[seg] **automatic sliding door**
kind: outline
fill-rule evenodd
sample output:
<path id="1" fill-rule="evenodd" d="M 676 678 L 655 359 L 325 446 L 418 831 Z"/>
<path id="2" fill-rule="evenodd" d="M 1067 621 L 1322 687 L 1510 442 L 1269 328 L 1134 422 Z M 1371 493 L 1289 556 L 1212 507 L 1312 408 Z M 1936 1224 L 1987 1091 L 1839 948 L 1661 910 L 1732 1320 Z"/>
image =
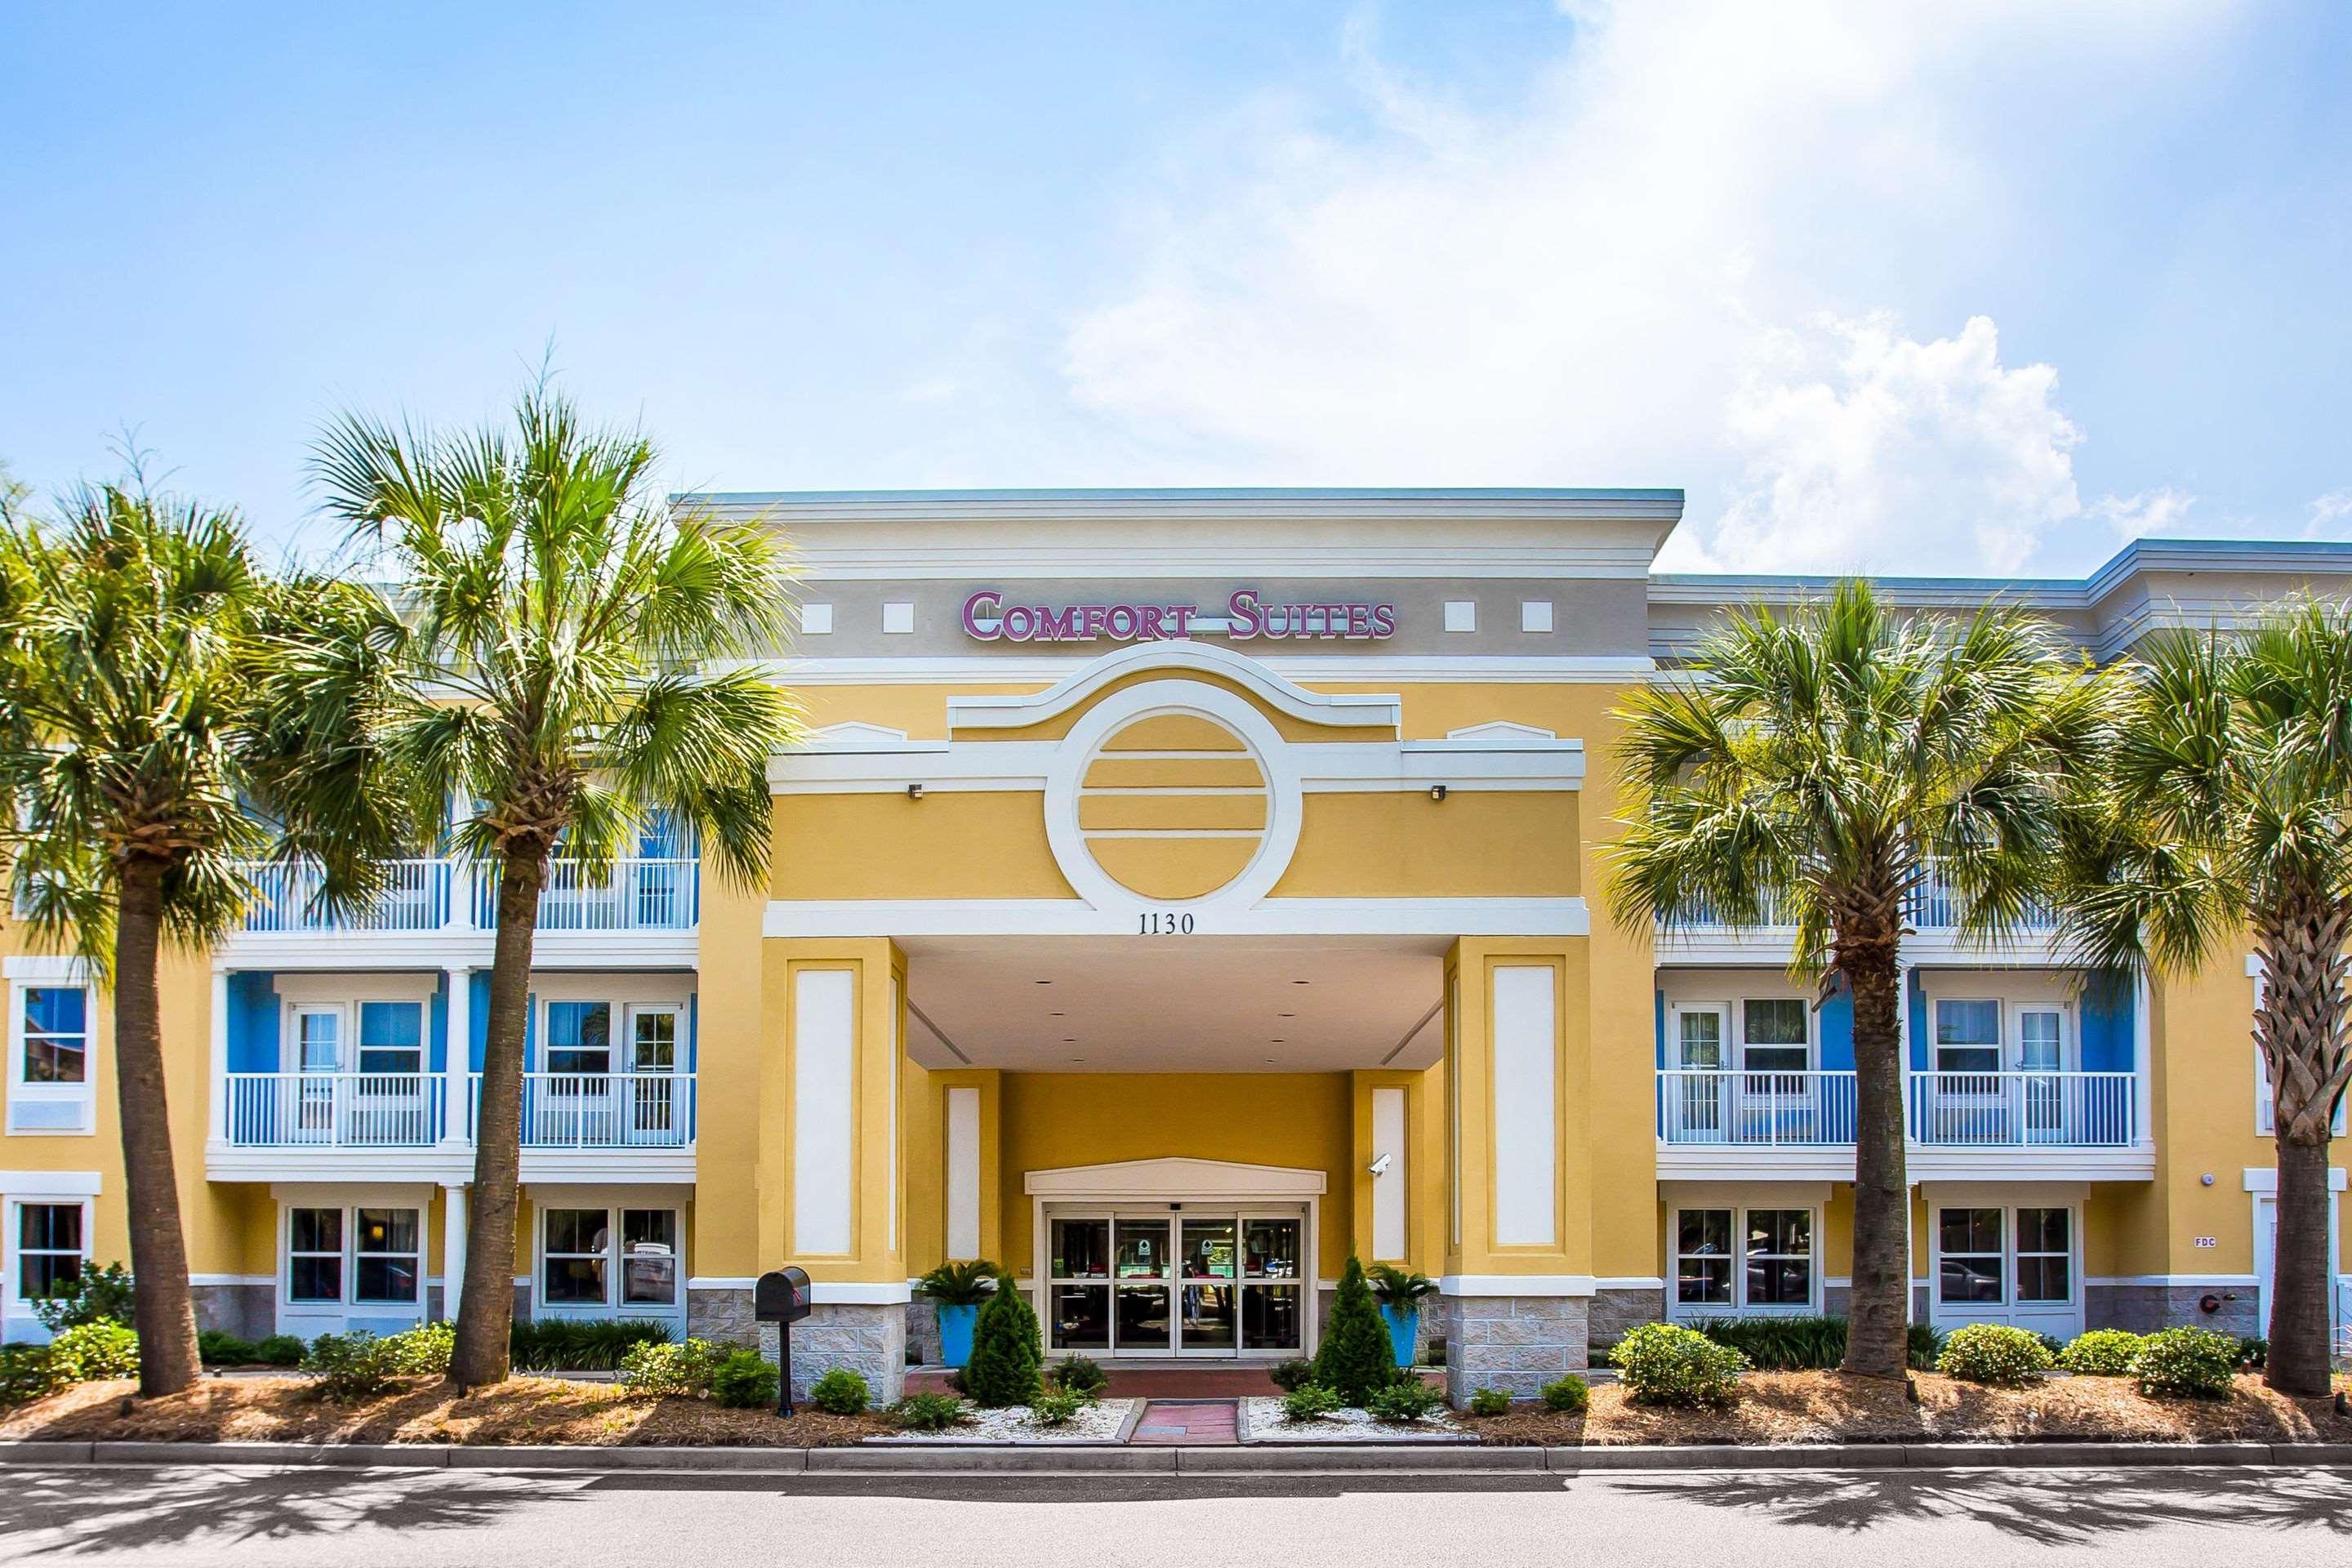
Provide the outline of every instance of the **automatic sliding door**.
<path id="1" fill-rule="evenodd" d="M 1050 1226 L 1051 1255 L 1047 1302 L 1049 1312 L 1049 1343 L 1056 1351 L 1107 1351 L 1110 1345 L 1110 1220 L 1106 1216 L 1055 1217 Z"/>
<path id="2" fill-rule="evenodd" d="M 1242 1217 L 1241 1295 L 1241 1349 L 1244 1351 L 1297 1350 L 1303 1348 L 1305 1277 L 1302 1270 L 1303 1219 L 1296 1216 L 1255 1217 Z"/>
<path id="3" fill-rule="evenodd" d="M 1189 1352 L 1231 1353 L 1236 1347 L 1236 1221 L 1232 1217 L 1204 1218 L 1185 1217 L 1181 1221 L 1179 1266 L 1181 1306 L 1180 1350 Z"/>
<path id="4" fill-rule="evenodd" d="M 1171 1279 L 1173 1260 L 1171 1247 L 1171 1222 L 1166 1215 L 1147 1218 L 1119 1218 L 1115 1221 L 1115 1303 L 1113 1348 L 1125 1352 L 1167 1352 L 1171 1348 Z"/>

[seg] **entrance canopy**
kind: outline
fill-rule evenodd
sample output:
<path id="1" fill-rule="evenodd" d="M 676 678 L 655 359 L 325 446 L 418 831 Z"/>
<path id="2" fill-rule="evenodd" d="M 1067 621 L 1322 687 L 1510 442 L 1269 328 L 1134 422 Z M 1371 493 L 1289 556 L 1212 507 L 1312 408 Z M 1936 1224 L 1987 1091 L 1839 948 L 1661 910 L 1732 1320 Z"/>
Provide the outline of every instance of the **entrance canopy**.
<path id="1" fill-rule="evenodd" d="M 1165 938 L 930 937 L 908 939 L 908 1054 L 928 1068 L 974 1067 L 1044 1072 L 1321 1072 L 1378 1068 L 1424 1069 L 1441 1058 L 1444 941 L 1424 937 L 1276 938 L 1175 936 Z"/>

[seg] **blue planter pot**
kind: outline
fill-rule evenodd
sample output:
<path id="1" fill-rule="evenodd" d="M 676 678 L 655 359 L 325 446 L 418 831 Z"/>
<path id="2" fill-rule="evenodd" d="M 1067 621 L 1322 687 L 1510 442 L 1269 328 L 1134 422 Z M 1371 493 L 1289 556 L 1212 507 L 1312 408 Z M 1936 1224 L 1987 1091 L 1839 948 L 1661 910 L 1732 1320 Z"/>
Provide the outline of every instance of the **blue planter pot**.
<path id="1" fill-rule="evenodd" d="M 1379 1309 L 1389 1328 L 1396 1366 L 1408 1369 L 1413 1364 L 1416 1346 L 1418 1310 L 1384 1304 Z"/>
<path id="2" fill-rule="evenodd" d="M 977 1305 L 956 1305 L 941 1304 L 937 1309 L 941 1343 L 942 1361 L 947 1367 L 961 1368 L 967 1364 L 971 1352 L 975 1321 L 979 1309 Z"/>

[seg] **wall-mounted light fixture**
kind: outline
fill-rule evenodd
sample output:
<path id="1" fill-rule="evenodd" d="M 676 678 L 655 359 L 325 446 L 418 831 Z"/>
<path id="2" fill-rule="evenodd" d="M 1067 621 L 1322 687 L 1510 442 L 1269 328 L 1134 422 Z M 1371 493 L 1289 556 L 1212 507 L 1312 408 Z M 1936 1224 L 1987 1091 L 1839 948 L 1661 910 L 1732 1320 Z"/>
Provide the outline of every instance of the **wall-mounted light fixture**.
<path id="1" fill-rule="evenodd" d="M 1430 791 L 1430 798 L 1434 802 L 1443 802 L 1447 798 L 1448 791 L 1448 785 L 1442 784 L 1432 784 Z"/>
<path id="2" fill-rule="evenodd" d="M 910 801 L 920 801 L 924 796 L 924 785 L 919 782 L 907 785 L 907 795 Z"/>

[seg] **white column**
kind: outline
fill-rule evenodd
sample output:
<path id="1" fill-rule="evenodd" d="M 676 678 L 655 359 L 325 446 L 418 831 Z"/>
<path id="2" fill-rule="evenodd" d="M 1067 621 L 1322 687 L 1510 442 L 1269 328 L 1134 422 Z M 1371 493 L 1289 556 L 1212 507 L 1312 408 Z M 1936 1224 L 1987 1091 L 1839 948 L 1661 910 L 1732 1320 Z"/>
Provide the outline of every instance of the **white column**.
<path id="1" fill-rule="evenodd" d="M 209 1032 L 211 1084 L 208 1139 L 213 1143 L 226 1143 L 228 1131 L 228 999 L 227 971 L 216 965 L 211 971 Z"/>
<path id="2" fill-rule="evenodd" d="M 847 969 L 802 969 L 794 974 L 793 1134 L 793 1163 L 792 1252 L 801 1255 L 851 1254 L 856 1250 L 855 1211 L 857 1041 L 856 1005 L 856 975 Z"/>
<path id="3" fill-rule="evenodd" d="M 1911 1038 L 1911 1003 L 1912 979 L 1915 966 L 1897 962 L 1897 992 L 1898 1090 L 1902 1104 L 1906 1142 L 1916 1142 L 1913 1135 L 1914 1121 L 1913 1098 L 1914 1083 L 1913 1042 Z"/>
<path id="4" fill-rule="evenodd" d="M 443 1311 L 444 1321 L 455 1322 L 458 1312 L 466 1264 L 468 1188 L 461 1184 L 445 1186 L 445 1240 L 443 1268 L 444 1290 Z"/>
<path id="5" fill-rule="evenodd" d="M 1376 1086 L 1370 1091 L 1372 1150 L 1375 1171 L 1372 1181 L 1372 1257 L 1375 1260 L 1402 1262 L 1408 1258 L 1407 1198 L 1409 1173 L 1406 1144 L 1407 1097 L 1403 1087 Z"/>
<path id="6" fill-rule="evenodd" d="M 443 1142 L 447 1144 L 467 1145 L 470 1088 L 470 968 L 457 967 L 445 970 L 446 1004 L 445 1089 Z"/>
<path id="7" fill-rule="evenodd" d="M 951 1259 L 977 1258 L 981 1254 L 982 1208 L 981 1089 L 975 1086 L 950 1085 L 944 1094 L 946 1142 L 945 1200 L 946 1256 Z"/>
<path id="8" fill-rule="evenodd" d="M 2144 1146 L 2154 1145 L 2152 1099 L 2152 988 L 2144 970 L 2135 975 L 2133 996 L 2133 1034 L 2135 1143 Z"/>
<path id="9" fill-rule="evenodd" d="M 1492 972 L 1491 1012 L 1495 1241 L 1501 1246 L 1559 1246 L 1555 1192 L 1558 1177 L 1556 1094 L 1557 1064 L 1556 975 L 1550 965 L 1496 964 Z"/>

